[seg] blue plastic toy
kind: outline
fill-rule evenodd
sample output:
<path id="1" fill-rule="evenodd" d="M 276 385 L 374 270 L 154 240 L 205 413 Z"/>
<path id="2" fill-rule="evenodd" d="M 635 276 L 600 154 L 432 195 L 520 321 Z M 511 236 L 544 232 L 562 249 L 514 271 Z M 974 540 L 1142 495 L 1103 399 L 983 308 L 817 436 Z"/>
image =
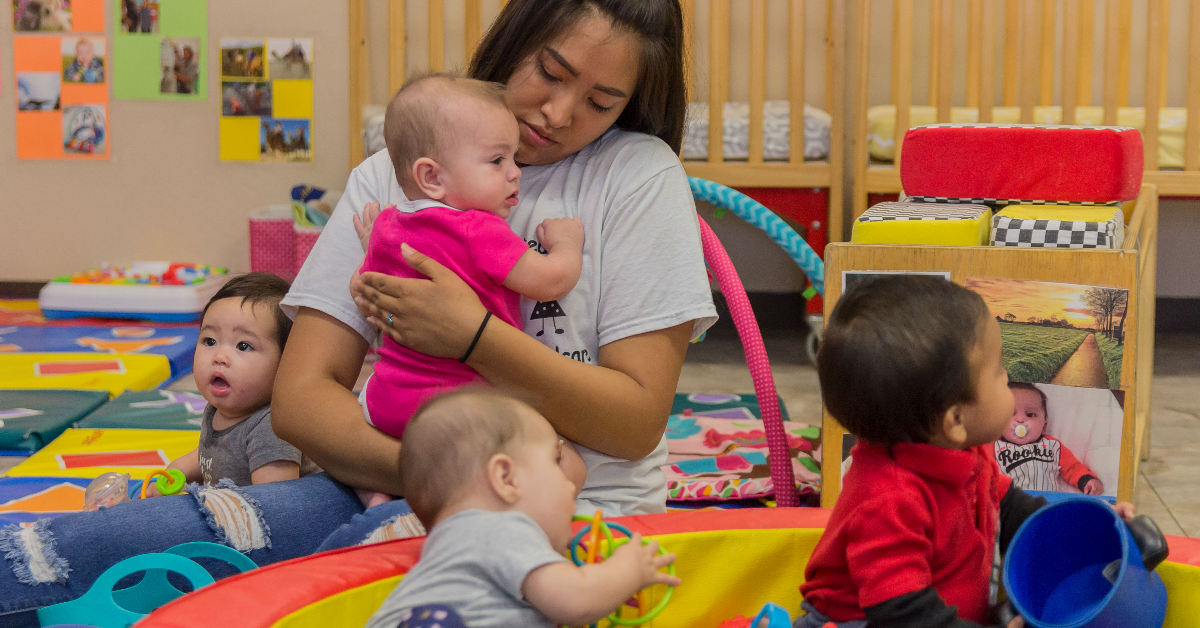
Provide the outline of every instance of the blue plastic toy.
<path id="1" fill-rule="evenodd" d="M 753 619 L 750 623 L 750 628 L 790 628 L 793 624 L 789 613 L 782 607 L 772 602 L 768 602 Z M 767 623 L 760 623 L 765 619 Z"/>
<path id="2" fill-rule="evenodd" d="M 1075 497 L 1046 506 L 1029 517 L 1019 529 L 1008 547 L 1003 578 L 1010 602 L 1031 628 L 1123 628 L 1162 625 L 1166 616 L 1167 593 L 1161 578 L 1153 570 L 1167 555 L 1166 539 L 1149 518 L 1139 515 L 1126 524 L 1108 504 L 1091 498 Z"/>
<path id="3" fill-rule="evenodd" d="M 174 546 L 161 553 L 148 553 L 123 560 L 101 574 L 85 594 L 74 600 L 42 608 L 37 611 L 39 622 L 44 626 L 86 623 L 97 628 L 127 628 L 156 608 L 184 594 L 168 582 L 167 572 L 174 572 L 183 576 L 196 589 L 214 582 L 212 576 L 191 558 L 207 557 L 226 561 L 242 572 L 258 567 L 249 558 L 229 547 L 212 543 L 194 542 Z M 145 576 L 133 587 L 117 590 L 113 588 L 122 578 L 140 572 L 145 572 Z"/>

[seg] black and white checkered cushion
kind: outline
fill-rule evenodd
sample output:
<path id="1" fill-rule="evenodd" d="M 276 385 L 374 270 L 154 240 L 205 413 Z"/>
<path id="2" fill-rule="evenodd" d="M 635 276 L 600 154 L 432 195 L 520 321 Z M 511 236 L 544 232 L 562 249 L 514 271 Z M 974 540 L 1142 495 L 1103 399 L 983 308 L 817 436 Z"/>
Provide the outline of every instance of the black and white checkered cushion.
<path id="1" fill-rule="evenodd" d="M 1119 208 L 1112 219 L 1107 222 L 1056 220 L 1020 218 L 999 214 L 994 217 L 991 238 L 991 246 L 1008 246 L 1042 248 L 1116 248 L 1120 246 L 1118 224 L 1121 220 Z"/>
<path id="2" fill-rule="evenodd" d="M 871 207 L 858 218 L 859 222 L 901 221 L 918 220 L 976 220 L 985 212 L 990 211 L 987 206 L 980 205 L 945 203 L 922 203 L 898 201 L 900 202 L 882 202 Z"/>

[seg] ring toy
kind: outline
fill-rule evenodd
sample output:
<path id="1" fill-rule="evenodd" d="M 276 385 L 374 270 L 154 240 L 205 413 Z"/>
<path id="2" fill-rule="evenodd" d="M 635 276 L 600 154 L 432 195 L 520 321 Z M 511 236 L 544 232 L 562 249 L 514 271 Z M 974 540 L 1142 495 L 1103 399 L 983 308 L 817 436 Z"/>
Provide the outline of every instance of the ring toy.
<path id="1" fill-rule="evenodd" d="M 154 485 L 162 496 L 178 494 L 183 488 L 186 483 L 186 478 L 182 471 L 175 469 L 153 471 L 144 481 L 142 488 L 142 498 L 145 498 L 147 490 L 150 484 L 150 480 L 157 478 Z"/>
<path id="2" fill-rule="evenodd" d="M 629 539 L 614 539 L 610 529 L 614 529 L 630 538 L 634 535 L 630 530 L 621 524 L 603 522 L 599 512 L 592 518 L 580 515 L 574 516 L 573 521 L 583 521 L 588 523 L 571 540 L 568 551 L 570 559 L 578 566 L 594 563 L 598 554 L 604 558 L 610 557 L 615 548 L 627 543 Z M 619 617 L 615 611 L 606 618 L 612 624 L 624 626 L 636 626 L 651 621 L 663 611 L 671 599 L 675 587 L 668 585 L 667 591 L 656 606 L 638 617 L 627 619 Z M 580 543 L 586 534 L 590 537 L 586 557 L 581 558 L 579 554 L 581 550 Z M 604 535 L 607 545 L 601 553 L 599 549 L 600 534 Z M 673 563 L 667 566 L 667 573 L 675 576 L 675 567 Z M 669 553 L 659 544 L 658 554 L 663 555 Z"/>

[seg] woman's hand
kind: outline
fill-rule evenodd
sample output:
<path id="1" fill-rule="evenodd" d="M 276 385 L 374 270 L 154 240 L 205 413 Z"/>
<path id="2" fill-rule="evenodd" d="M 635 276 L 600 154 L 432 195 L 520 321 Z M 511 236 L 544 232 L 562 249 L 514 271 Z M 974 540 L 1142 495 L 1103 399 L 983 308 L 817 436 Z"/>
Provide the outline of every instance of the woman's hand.
<path id="1" fill-rule="evenodd" d="M 372 202 L 365 205 L 361 215 L 354 214 L 352 220 L 355 231 L 359 238 L 364 254 L 368 251 L 370 238 L 374 222 L 381 212 L 379 203 Z"/>
<path id="2" fill-rule="evenodd" d="M 486 314 L 486 310 L 473 290 L 453 272 L 407 245 L 401 244 L 402 254 L 409 266 L 428 277 L 424 279 L 400 278 L 373 272 L 364 273 L 352 279 L 351 290 L 358 308 L 371 323 L 398 343 L 413 350 L 436 357 L 459 358 L 466 352 Z M 494 320 L 488 326 L 500 323 Z"/>

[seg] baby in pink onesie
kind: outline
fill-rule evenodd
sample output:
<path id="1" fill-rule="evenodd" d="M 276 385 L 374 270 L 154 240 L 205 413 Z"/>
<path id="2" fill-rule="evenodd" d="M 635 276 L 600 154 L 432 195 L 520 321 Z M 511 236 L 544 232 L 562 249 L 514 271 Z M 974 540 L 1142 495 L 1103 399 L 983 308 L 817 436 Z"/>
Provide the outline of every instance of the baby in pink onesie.
<path id="1" fill-rule="evenodd" d="M 521 330 L 520 295 L 546 303 L 564 297 L 578 282 L 582 267 L 583 226 L 578 218 L 547 219 L 538 228 L 538 240 L 548 254 L 541 254 L 511 230 L 505 220 L 518 201 L 521 172 L 514 160 L 520 133 L 515 117 L 506 107 L 502 85 L 443 75 L 432 75 L 410 81 L 393 98 L 385 114 L 384 136 L 400 186 L 409 201 L 383 210 L 369 228 L 371 236 L 361 271 L 380 272 L 402 277 L 425 277 L 404 263 L 400 248 L 403 242 L 447 267 L 470 285 L 493 316 Z M 421 404 L 438 393 L 483 380 L 478 373 L 455 358 L 432 357 L 404 347 L 385 335 L 374 371 L 361 396 L 367 420 L 378 429 L 400 438 L 407 422 Z"/>

